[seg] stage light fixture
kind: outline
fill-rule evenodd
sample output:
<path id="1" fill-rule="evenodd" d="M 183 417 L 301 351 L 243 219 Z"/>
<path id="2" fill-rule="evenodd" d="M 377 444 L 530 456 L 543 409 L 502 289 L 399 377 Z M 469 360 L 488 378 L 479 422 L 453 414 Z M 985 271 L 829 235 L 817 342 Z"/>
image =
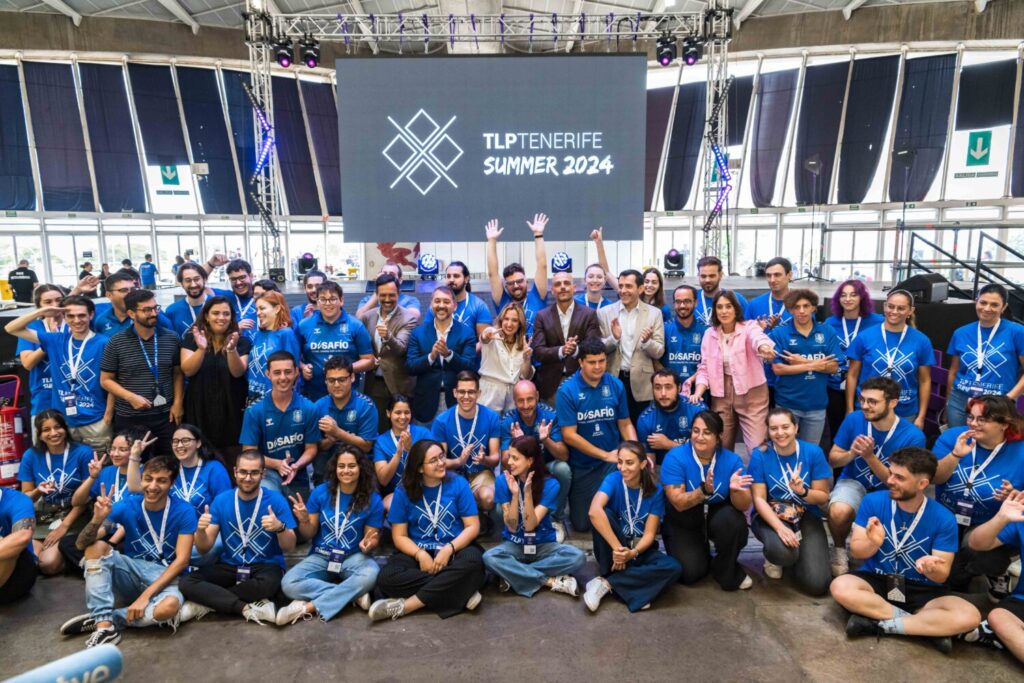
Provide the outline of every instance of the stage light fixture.
<path id="1" fill-rule="evenodd" d="M 663 256 L 663 264 L 666 277 L 684 277 L 685 274 L 684 255 L 676 249 L 672 248 Z"/>
<path id="2" fill-rule="evenodd" d="M 310 36 L 306 36 L 300 43 L 302 61 L 308 68 L 312 69 L 318 67 L 320 56 L 320 45 L 319 41 L 315 40 Z"/>
<path id="3" fill-rule="evenodd" d="M 565 251 L 559 251 L 553 255 L 551 263 L 551 269 L 553 273 L 564 272 L 572 273 L 572 259 Z"/>
<path id="4" fill-rule="evenodd" d="M 676 48 L 676 41 L 670 34 L 666 33 L 657 39 L 656 46 L 656 53 L 658 62 L 663 66 L 668 66 L 675 60 L 677 55 Z"/>
<path id="5" fill-rule="evenodd" d="M 421 280 L 436 280 L 439 272 L 439 264 L 437 259 L 433 254 L 423 253 L 417 258 L 417 270 Z"/>
<path id="6" fill-rule="evenodd" d="M 318 260 L 312 253 L 306 252 L 297 260 L 298 272 L 303 275 L 310 271 L 317 269 Z"/>
<path id="7" fill-rule="evenodd" d="M 697 63 L 701 57 L 701 50 L 699 41 L 695 38 L 691 37 L 683 38 L 682 50 L 683 48 L 683 59 L 686 65 L 691 66 Z"/>
<path id="8" fill-rule="evenodd" d="M 280 67 L 287 68 L 291 66 L 293 59 L 293 44 L 290 38 L 285 37 L 278 40 L 274 45 L 275 58 Z"/>

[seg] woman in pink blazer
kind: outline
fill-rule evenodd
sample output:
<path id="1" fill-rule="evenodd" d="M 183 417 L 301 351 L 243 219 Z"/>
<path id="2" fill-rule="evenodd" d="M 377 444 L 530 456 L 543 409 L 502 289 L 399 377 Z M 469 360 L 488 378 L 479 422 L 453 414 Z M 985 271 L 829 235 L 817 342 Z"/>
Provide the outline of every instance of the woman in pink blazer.
<path id="1" fill-rule="evenodd" d="M 756 321 L 745 321 L 734 292 L 722 289 L 714 296 L 711 323 L 703 338 L 701 347 L 702 359 L 696 374 L 696 388 L 690 397 L 691 404 L 699 402 L 710 387 L 712 410 L 722 417 L 724 424 L 722 445 L 731 450 L 735 447 L 737 421 L 742 431 L 748 454 L 763 444 L 766 438 L 766 420 L 769 407 L 769 393 L 762 361 L 769 362 L 775 358 L 774 344 Z"/>

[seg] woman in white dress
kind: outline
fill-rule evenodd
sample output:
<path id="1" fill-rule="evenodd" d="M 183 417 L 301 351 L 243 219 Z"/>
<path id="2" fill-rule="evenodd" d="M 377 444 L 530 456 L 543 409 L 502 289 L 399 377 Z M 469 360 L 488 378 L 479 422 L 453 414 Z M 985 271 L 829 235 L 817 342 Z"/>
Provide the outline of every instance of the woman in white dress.
<path id="1" fill-rule="evenodd" d="M 532 350 L 525 337 L 526 319 L 522 307 L 511 302 L 503 307 L 494 321 L 494 326 L 486 328 L 481 336 L 482 347 L 481 351 L 480 384 L 481 395 L 478 402 L 500 413 L 514 407 L 512 389 L 519 380 L 533 378 Z"/>

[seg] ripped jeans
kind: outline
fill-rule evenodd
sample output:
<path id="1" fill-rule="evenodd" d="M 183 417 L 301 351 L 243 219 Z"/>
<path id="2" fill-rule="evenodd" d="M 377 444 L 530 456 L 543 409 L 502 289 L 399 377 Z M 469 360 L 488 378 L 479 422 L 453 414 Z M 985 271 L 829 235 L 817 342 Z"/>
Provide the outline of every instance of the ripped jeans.
<path id="1" fill-rule="evenodd" d="M 161 564 L 127 556 L 115 550 L 102 557 L 94 560 L 87 559 L 83 560 L 84 575 L 86 588 L 86 605 L 92 617 L 97 621 L 112 621 L 118 628 L 151 626 L 159 623 L 177 627 L 177 616 L 168 622 L 157 622 L 153 616 L 156 606 L 166 597 L 175 597 L 180 605 L 185 602 L 178 588 L 176 580 L 151 599 L 142 618 L 129 623 L 126 618 L 127 608 L 114 608 L 117 599 L 129 604 L 137 599 L 147 587 L 157 580 L 166 568 Z"/>

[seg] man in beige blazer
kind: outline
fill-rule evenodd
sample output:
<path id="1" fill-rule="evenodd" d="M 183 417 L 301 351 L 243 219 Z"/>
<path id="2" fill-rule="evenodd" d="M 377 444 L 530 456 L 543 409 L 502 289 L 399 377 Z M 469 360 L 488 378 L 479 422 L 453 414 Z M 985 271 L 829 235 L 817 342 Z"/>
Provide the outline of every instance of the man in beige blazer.
<path id="1" fill-rule="evenodd" d="M 642 283 L 642 273 L 633 269 L 628 269 L 619 274 L 619 301 L 597 311 L 602 336 L 608 356 L 607 372 L 620 378 L 626 388 L 627 400 L 631 420 L 635 424 L 640 414 L 653 398 L 651 379 L 654 372 L 654 362 L 662 357 L 665 347 L 662 311 L 639 300 Z"/>
<path id="2" fill-rule="evenodd" d="M 378 276 L 375 282 L 378 306 L 365 311 L 359 318 L 369 332 L 374 350 L 376 370 L 366 373 L 364 393 L 371 398 L 377 407 L 379 417 L 377 433 L 382 433 L 391 426 L 385 411 L 392 394 L 401 393 L 411 398 L 414 378 L 410 377 L 406 369 L 406 359 L 408 340 L 418 321 L 416 312 L 398 305 L 399 283 L 395 276 L 389 273 Z"/>

